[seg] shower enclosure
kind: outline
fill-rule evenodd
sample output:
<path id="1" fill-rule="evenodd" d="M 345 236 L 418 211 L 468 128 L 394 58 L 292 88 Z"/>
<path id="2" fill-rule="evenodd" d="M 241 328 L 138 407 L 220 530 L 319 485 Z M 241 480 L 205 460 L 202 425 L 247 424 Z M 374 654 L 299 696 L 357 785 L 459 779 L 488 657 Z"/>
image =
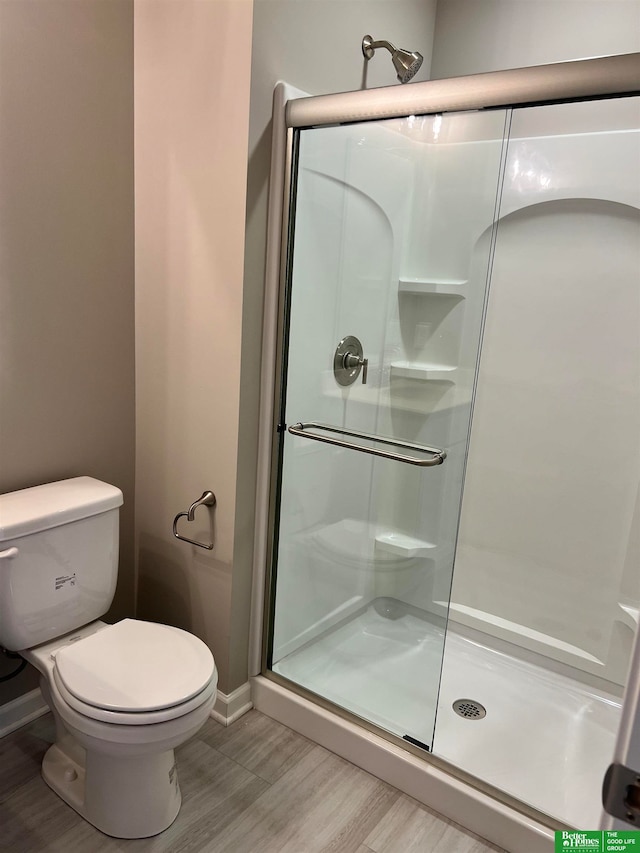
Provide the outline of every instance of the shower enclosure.
<path id="1" fill-rule="evenodd" d="M 640 130 L 640 100 L 632 91 L 638 55 L 493 74 L 391 90 L 307 99 L 289 103 L 289 135 L 274 412 L 263 676 L 453 773 L 549 826 L 597 827 L 601 781 L 611 757 L 640 600 Z"/>

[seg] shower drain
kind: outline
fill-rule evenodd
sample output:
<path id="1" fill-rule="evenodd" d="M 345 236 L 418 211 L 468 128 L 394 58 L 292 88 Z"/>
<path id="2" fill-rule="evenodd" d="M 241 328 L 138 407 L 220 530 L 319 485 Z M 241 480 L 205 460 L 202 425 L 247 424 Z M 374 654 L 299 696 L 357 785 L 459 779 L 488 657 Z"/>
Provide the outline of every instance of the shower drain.
<path id="1" fill-rule="evenodd" d="M 486 710 L 483 705 L 473 700 L 467 699 L 459 699 L 454 702 L 452 706 L 455 712 L 460 716 L 467 719 L 480 719 L 486 716 Z"/>

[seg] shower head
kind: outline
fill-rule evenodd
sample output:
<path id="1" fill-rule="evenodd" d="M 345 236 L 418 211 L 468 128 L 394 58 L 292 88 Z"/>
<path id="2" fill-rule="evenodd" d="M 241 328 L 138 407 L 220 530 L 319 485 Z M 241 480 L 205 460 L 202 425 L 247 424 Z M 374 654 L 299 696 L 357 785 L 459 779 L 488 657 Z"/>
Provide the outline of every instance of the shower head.
<path id="1" fill-rule="evenodd" d="M 385 40 L 374 41 L 370 35 L 364 35 L 362 43 L 362 51 L 366 60 L 370 60 L 373 56 L 377 48 L 382 47 L 386 48 L 392 55 L 392 61 L 396 70 L 398 79 L 402 83 L 407 83 L 412 79 L 422 65 L 423 57 L 420 53 L 397 48 L 389 42 Z"/>

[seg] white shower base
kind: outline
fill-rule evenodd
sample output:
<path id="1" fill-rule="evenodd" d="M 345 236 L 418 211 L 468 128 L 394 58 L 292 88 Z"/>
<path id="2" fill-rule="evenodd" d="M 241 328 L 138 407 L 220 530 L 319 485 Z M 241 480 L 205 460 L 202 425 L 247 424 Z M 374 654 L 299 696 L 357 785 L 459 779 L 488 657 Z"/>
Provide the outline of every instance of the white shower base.
<path id="1" fill-rule="evenodd" d="M 603 775 L 611 759 L 620 713 L 620 700 L 609 693 L 589 687 L 567 675 L 549 671 L 542 666 L 494 649 L 449 627 L 433 745 L 433 753 L 541 811 L 579 829 L 596 829 L 600 819 L 600 793 Z M 273 671 L 402 737 L 406 734 L 428 744 L 432 741 L 443 636 L 443 629 L 409 611 L 394 620 L 383 617 L 371 605 L 357 617 L 275 664 Z M 452 710 L 452 702 L 461 698 L 475 700 L 487 709 L 484 719 L 463 719 Z"/>

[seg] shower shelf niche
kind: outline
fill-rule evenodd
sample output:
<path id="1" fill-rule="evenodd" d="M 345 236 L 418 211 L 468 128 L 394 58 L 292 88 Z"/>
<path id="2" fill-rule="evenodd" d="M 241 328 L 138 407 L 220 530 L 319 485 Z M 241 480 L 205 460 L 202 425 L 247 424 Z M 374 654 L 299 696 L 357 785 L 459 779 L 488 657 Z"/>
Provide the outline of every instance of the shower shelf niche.
<path id="1" fill-rule="evenodd" d="M 398 292 L 413 295 L 430 295 L 455 296 L 461 299 L 464 299 L 464 293 L 460 291 L 467 285 L 468 280 L 444 279 L 432 279 L 400 278 L 398 284 Z"/>
<path id="2" fill-rule="evenodd" d="M 438 382 L 453 385 L 460 383 L 460 375 L 455 353 L 459 346 L 464 315 L 464 304 L 467 294 L 468 279 L 425 277 L 400 277 L 398 281 L 399 315 L 402 341 L 414 352 L 414 358 L 407 358 L 408 352 L 404 353 L 405 359 L 396 359 L 390 362 L 391 377 L 426 382 Z M 412 334 L 416 340 L 411 344 Z"/>
<path id="3" fill-rule="evenodd" d="M 455 383 L 447 377 L 436 386 L 431 386 L 425 381 L 414 382 L 415 376 L 405 379 L 394 371 L 393 375 L 395 379 L 392 389 L 387 382 L 377 389 L 377 393 L 372 392 L 373 384 L 365 386 L 352 386 L 348 388 L 329 387 L 328 383 L 322 390 L 323 397 L 343 400 L 347 397 L 351 404 L 355 406 L 422 415 L 426 418 L 433 413 L 458 410 L 461 405 L 468 405 L 471 395 L 463 389 L 457 389 Z M 435 400 L 426 393 L 427 389 L 435 391 Z"/>
<path id="4" fill-rule="evenodd" d="M 398 556 L 408 558 L 432 556 L 437 546 L 433 543 L 413 537 L 399 532 L 391 531 L 386 531 L 375 535 L 375 541 L 376 549 Z"/>
<path id="5" fill-rule="evenodd" d="M 451 383 L 455 382 L 458 368 L 454 366 L 432 364 L 402 360 L 391 361 L 390 367 L 393 374 L 398 377 L 423 381 L 442 381 Z"/>
<path id="6" fill-rule="evenodd" d="M 439 550 L 438 545 L 406 534 L 400 531 L 387 528 L 376 531 L 374 525 L 362 519 L 344 518 L 339 521 L 317 527 L 300 533 L 301 543 L 305 548 L 317 549 L 334 558 L 367 565 L 372 559 L 376 562 L 384 563 L 389 561 L 389 556 L 406 558 L 435 557 Z M 374 555 L 374 547 L 376 552 L 381 553 L 377 562 Z"/>

